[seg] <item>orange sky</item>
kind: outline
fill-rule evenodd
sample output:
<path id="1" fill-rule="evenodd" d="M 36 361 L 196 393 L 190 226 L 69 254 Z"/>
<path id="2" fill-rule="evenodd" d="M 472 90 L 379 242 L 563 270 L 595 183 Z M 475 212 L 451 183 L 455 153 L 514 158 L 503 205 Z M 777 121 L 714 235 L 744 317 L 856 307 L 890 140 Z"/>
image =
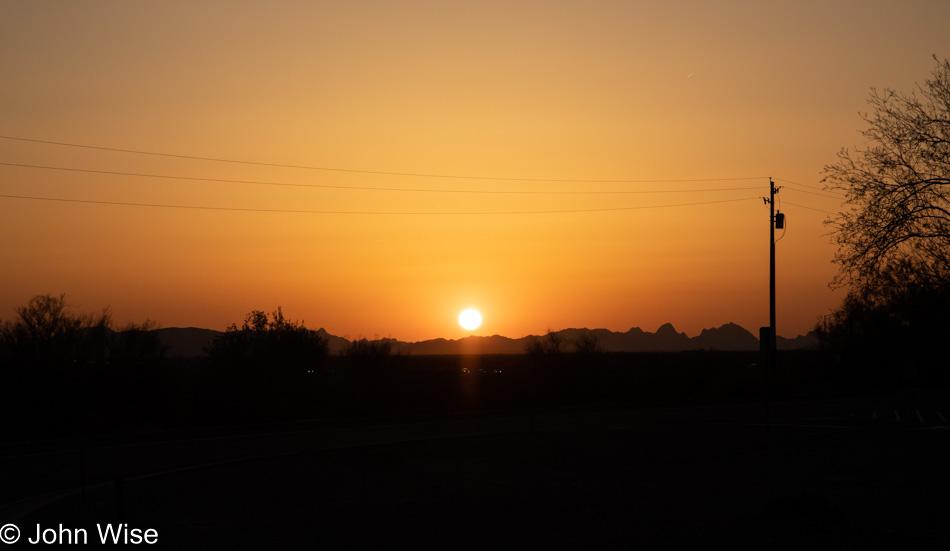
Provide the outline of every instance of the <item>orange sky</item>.
<path id="1" fill-rule="evenodd" d="M 345 211 L 351 214 L 219 211 L 66 203 L 0 198 L 0 231 L 3 255 L 0 318 L 38 293 L 63 293 L 83 312 L 111 306 L 117 321 L 152 319 L 164 326 L 224 327 L 253 309 L 274 310 L 344 337 L 390 336 L 404 340 L 465 336 L 455 319 L 466 306 L 481 310 L 485 322 L 474 334 L 521 336 L 570 326 L 653 330 L 666 321 L 690 335 L 732 321 L 753 331 L 768 323 L 768 211 L 760 199 L 775 177 L 789 229 L 778 245 L 778 334 L 792 336 L 806 332 L 843 297 L 826 286 L 835 272 L 823 211 L 836 212 L 841 201 L 808 193 L 841 147 L 861 144 L 859 111 L 865 110 L 869 86 L 911 90 L 950 49 L 949 2 L 473 2 L 85 2 L 0 2 L 0 136 L 213 158 L 366 171 L 536 179 L 525 181 L 395 176 L 189 160 L 0 139 L 0 163 L 320 186 L 531 192 L 526 194 L 446 193 L 276 186 L 132 177 L 0 165 L 0 194 L 120 202 L 283 210 Z M 553 191 L 656 191 L 636 194 L 539 194 Z M 637 210 L 519 214 L 484 213 L 632 208 Z M 705 181 L 603 183 L 590 180 L 679 180 Z M 744 201 L 663 208 L 641 208 L 732 200 Z"/>

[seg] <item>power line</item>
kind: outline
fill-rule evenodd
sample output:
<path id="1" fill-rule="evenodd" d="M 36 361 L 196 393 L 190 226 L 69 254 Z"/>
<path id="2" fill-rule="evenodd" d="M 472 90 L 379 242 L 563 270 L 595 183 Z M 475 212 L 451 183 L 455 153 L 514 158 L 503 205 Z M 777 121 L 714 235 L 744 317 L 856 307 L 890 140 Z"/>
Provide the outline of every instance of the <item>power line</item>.
<path id="1" fill-rule="evenodd" d="M 329 189 L 405 192 L 483 194 L 560 195 L 636 194 L 686 193 L 701 192 L 715 192 L 759 189 L 759 187 L 742 187 L 672 190 L 631 190 L 609 191 L 565 191 L 543 190 L 480 190 L 470 189 L 454 190 L 423 188 L 395 188 L 364 186 L 351 186 L 324 184 L 313 184 L 208 178 L 172 175 L 149 174 L 48 166 L 0 162 L 0 166 L 6 166 L 35 169 L 64 171 L 149 178 L 241 184 Z"/>
<path id="2" fill-rule="evenodd" d="M 845 198 L 843 196 L 832 195 L 799 189 L 788 187 L 787 190 L 790 191 L 808 194 L 818 196 L 834 199 L 840 200 Z"/>
<path id="3" fill-rule="evenodd" d="M 693 182 L 731 181 L 764 179 L 765 177 L 716 178 L 696 179 L 647 179 L 637 180 L 625 179 L 617 180 L 595 179 L 557 179 L 501 177 L 399 172 L 363 170 L 274 163 L 207 157 L 146 151 L 44 140 L 0 135 L 0 139 L 60 146 L 165 157 L 261 166 L 363 174 L 433 178 L 479 180 L 502 181 L 544 182 L 557 183 L 660 183 Z"/>
<path id="4" fill-rule="evenodd" d="M 786 201 L 783 203 L 785 204 L 810 210 L 824 213 L 830 215 L 834 215 L 838 213 L 815 208 L 797 204 Z"/>
<path id="5" fill-rule="evenodd" d="M 0 198 L 57 202 L 108 205 L 113 206 L 132 206 L 177 209 L 273 213 L 318 214 L 379 215 L 514 215 L 579 213 L 638 210 L 660 208 L 670 208 L 716 204 L 755 200 L 759 200 L 759 197 L 700 202 L 659 205 L 586 209 L 525 211 L 490 211 L 444 212 L 425 211 L 417 212 L 345 211 L 335 211 L 284 209 L 272 209 L 187 205 L 91 200 L 0 194 Z"/>
<path id="6" fill-rule="evenodd" d="M 781 178 L 775 178 L 775 180 L 783 182 L 790 184 L 804 187 L 837 195 L 839 195 L 844 199 L 844 194 L 839 194 L 835 192 L 831 192 L 823 188 L 806 184 L 803 184 L 785 179 Z"/>

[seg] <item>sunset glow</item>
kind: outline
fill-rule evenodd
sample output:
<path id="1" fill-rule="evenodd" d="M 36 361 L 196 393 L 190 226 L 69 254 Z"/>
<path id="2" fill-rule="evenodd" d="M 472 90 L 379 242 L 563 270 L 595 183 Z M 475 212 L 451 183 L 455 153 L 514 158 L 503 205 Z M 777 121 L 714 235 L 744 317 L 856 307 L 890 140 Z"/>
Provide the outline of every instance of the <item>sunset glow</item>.
<path id="1" fill-rule="evenodd" d="M 950 53 L 950 3 L 725 3 L 449 2 L 290 3 L 170 2 L 93 2 L 6 2 L 0 10 L 0 63 L 5 83 L 0 96 L 0 234 L 5 235 L 0 319 L 38 293 L 62 293 L 83 312 L 110 306 L 117 321 L 153 319 L 165 327 L 226 328 L 252 310 L 282 309 L 287 316 L 336 335 L 387 335 L 407 341 L 466 335 L 445 318 L 473 300 L 492 315 L 491 332 L 515 338 L 557 327 L 655 330 L 667 321 L 689 335 L 732 321 L 752 331 L 768 323 L 768 177 L 783 187 L 778 198 L 788 226 L 777 248 L 778 334 L 792 336 L 807 332 L 844 297 L 827 286 L 835 272 L 825 220 L 841 208 L 842 197 L 822 191 L 819 173 L 840 148 L 856 143 L 869 87 L 910 88 L 929 73 L 933 53 Z"/>

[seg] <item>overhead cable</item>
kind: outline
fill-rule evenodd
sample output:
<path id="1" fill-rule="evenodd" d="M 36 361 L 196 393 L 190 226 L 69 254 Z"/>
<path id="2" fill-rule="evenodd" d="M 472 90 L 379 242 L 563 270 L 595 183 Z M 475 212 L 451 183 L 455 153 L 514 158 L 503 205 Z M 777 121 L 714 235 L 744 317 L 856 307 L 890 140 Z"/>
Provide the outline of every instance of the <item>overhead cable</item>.
<path id="1" fill-rule="evenodd" d="M 261 166 L 362 174 L 452 179 L 499 181 L 547 182 L 554 183 L 660 183 L 730 181 L 763 179 L 763 177 L 714 178 L 692 179 L 560 179 L 486 176 L 440 174 L 366 170 L 274 163 L 177 154 L 71 143 L 0 135 L 0 139 L 60 146 L 164 157 L 216 162 Z"/>
<path id="2" fill-rule="evenodd" d="M 556 214 L 621 211 L 638 210 L 660 208 L 670 208 L 727 203 L 754 200 L 759 200 L 759 197 L 700 202 L 659 205 L 582 209 L 550 210 L 520 211 L 465 211 L 453 212 L 431 211 L 341 211 L 290 209 L 276 209 L 186 205 L 150 203 L 61 198 L 4 194 L 0 194 L 0 198 L 57 202 L 122 206 L 153 207 L 157 208 L 270 213 L 314 214 L 379 215 L 511 215 Z"/>
<path id="3" fill-rule="evenodd" d="M 789 184 L 809 188 L 815 190 L 822 191 L 829 194 L 840 195 L 843 199 L 845 195 L 832 191 L 830 191 L 824 188 L 796 182 L 781 178 L 776 177 L 775 180 L 783 182 Z"/>
<path id="4" fill-rule="evenodd" d="M 810 210 L 824 213 L 830 215 L 835 215 L 839 213 L 837 213 L 821 209 L 810 207 L 789 202 L 785 200 L 784 204 L 793 206 Z"/>
<path id="5" fill-rule="evenodd" d="M 564 191 L 550 190 L 489 190 L 467 189 L 456 190 L 425 188 L 397 188 L 366 186 L 355 186 L 280 182 L 225 179 L 170 175 L 136 173 L 38 165 L 0 162 L 0 166 L 7 166 L 25 168 L 123 176 L 222 183 L 230 183 L 256 185 L 346 190 L 401 192 L 478 194 L 561 195 L 644 194 L 717 192 L 760 189 L 752 186 L 724 188 L 661 190 Z"/>

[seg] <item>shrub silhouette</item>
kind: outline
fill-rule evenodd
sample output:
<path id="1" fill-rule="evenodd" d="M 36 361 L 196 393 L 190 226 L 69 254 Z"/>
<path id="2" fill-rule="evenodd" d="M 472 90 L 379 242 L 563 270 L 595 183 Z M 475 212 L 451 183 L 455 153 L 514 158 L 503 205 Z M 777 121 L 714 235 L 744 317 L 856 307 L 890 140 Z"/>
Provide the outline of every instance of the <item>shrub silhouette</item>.
<path id="1" fill-rule="evenodd" d="M 393 340 L 389 339 L 379 339 L 370 341 L 364 338 L 350 342 L 343 350 L 342 355 L 348 368 L 367 369 L 374 369 L 383 367 L 388 363 L 392 350 Z"/>
<path id="2" fill-rule="evenodd" d="M 25 305 L 15 309 L 16 318 L 0 322 L 0 374 L 0 386 L 17 390 L 8 394 L 0 407 L 0 416 L 24 419 L 12 433 L 22 435 L 63 435 L 75 430 L 94 430 L 98 427 L 128 426 L 146 419 L 157 420 L 168 412 L 167 385 L 163 384 L 164 371 L 159 369 L 166 349 L 154 329 L 157 324 L 147 320 L 141 324 L 131 323 L 119 330 L 114 329 L 108 308 L 96 314 L 77 314 L 71 309 L 64 295 L 36 295 Z"/>
<path id="3" fill-rule="evenodd" d="M 584 361 L 594 358 L 600 351 L 598 335 L 594 331 L 587 329 L 580 330 L 575 339 L 566 342 L 565 337 L 561 332 L 550 330 L 543 337 L 533 336 L 527 341 L 526 352 L 529 356 L 535 359 L 546 359 L 550 360 L 564 357 L 570 352 L 574 359 Z"/>
<path id="4" fill-rule="evenodd" d="M 562 348 L 563 344 L 562 338 L 559 332 L 549 329 L 544 337 L 533 336 L 527 341 L 526 350 L 527 354 L 535 359 L 554 356 L 560 356 L 563 352 Z"/>
<path id="5" fill-rule="evenodd" d="M 141 324 L 131 323 L 119 330 L 114 330 L 110 312 L 107 307 L 97 314 L 76 314 L 72 312 L 64 294 L 57 296 L 46 294 L 34 296 L 26 305 L 16 308 L 17 318 L 0 323 L 0 353 L 6 365 L 45 370 L 84 366 L 156 365 L 164 358 L 165 349 L 158 336 L 152 330 L 158 325 L 148 320 Z"/>
<path id="6" fill-rule="evenodd" d="M 309 329 L 301 322 L 286 320 L 279 306 L 269 317 L 264 311 L 256 310 L 248 313 L 241 327 L 233 324 L 213 340 L 208 350 L 212 378 L 205 381 L 203 407 L 208 408 L 210 415 L 233 421 L 298 418 L 307 414 L 326 374 L 329 342 L 322 335 Z"/>
<path id="7" fill-rule="evenodd" d="M 159 325 L 155 322 L 147 319 L 139 324 L 131 322 L 111 335 L 107 360 L 110 365 L 131 368 L 154 368 L 160 365 L 164 359 L 168 348 L 161 340 L 155 330 Z"/>
<path id="8" fill-rule="evenodd" d="M 595 357 L 600 352 L 598 335 L 594 331 L 587 329 L 583 329 L 574 341 L 574 353 L 581 358 L 588 359 Z"/>
<path id="9" fill-rule="evenodd" d="M 946 314 L 950 306 L 950 284 L 924 285 L 919 283 L 892 287 L 887 292 L 863 293 L 852 291 L 827 323 L 816 327 L 823 349 L 834 354 L 840 362 L 842 383 L 890 387 L 925 384 L 946 384 L 950 379 L 945 360 L 950 336 L 950 323 Z"/>
<path id="10" fill-rule="evenodd" d="M 215 338 L 208 351 L 211 364 L 224 369 L 230 373 L 251 375 L 269 378 L 287 378 L 294 379 L 302 375 L 324 370 L 328 353 L 328 341 L 317 332 L 306 328 L 303 322 L 287 321 L 279 306 L 269 317 L 265 312 L 257 310 L 248 313 L 240 329 L 235 323 L 228 327 L 225 333 Z"/>

